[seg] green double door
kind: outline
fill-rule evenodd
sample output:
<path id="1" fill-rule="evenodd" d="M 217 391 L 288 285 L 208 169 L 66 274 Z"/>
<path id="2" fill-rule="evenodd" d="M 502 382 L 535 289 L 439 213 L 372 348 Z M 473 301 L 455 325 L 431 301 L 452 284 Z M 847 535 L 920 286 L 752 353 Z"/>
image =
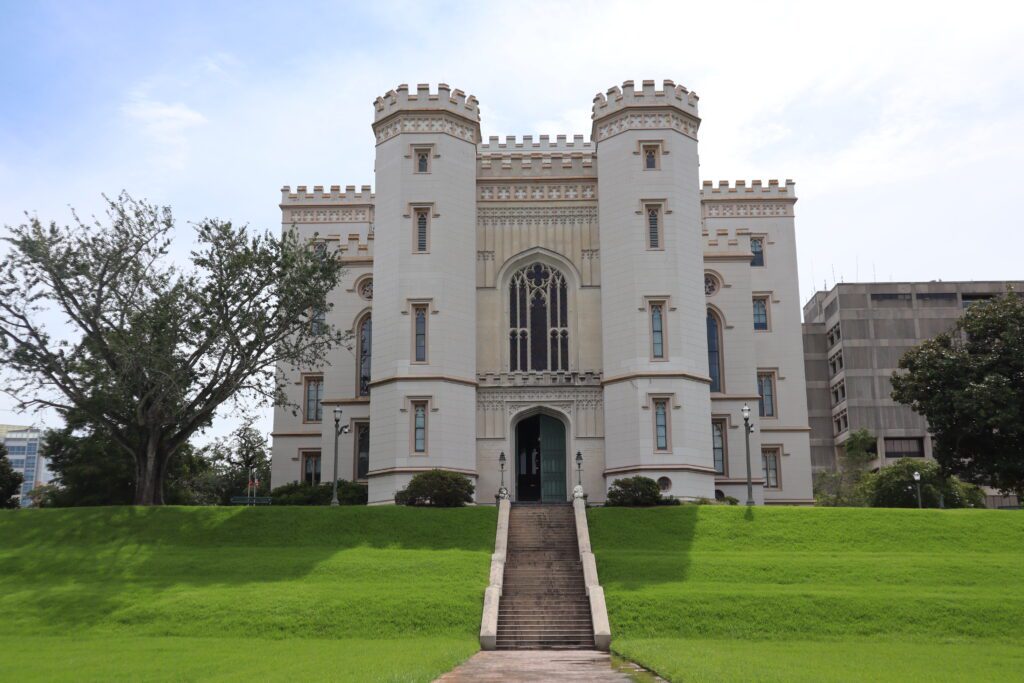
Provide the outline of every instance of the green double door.
<path id="1" fill-rule="evenodd" d="M 541 469 L 541 502 L 563 502 L 567 501 L 566 488 L 566 468 L 565 429 L 563 423 L 555 418 L 545 415 L 538 415 L 539 421 Z"/>

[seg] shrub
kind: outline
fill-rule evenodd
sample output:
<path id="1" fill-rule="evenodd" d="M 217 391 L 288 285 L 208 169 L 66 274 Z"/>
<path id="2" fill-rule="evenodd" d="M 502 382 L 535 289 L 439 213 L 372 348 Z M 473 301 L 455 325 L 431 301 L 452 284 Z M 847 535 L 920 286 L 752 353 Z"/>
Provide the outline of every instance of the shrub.
<path id="1" fill-rule="evenodd" d="M 328 482 L 317 485 L 311 485 L 300 482 L 293 482 L 273 489 L 270 493 L 274 505 L 329 505 L 332 498 L 332 484 Z M 366 485 L 345 480 L 338 480 L 338 497 L 341 505 L 366 505 L 368 498 Z"/>
<path id="2" fill-rule="evenodd" d="M 903 458 L 864 480 L 867 499 L 872 507 L 918 507 L 917 485 L 913 478 L 914 471 L 920 472 L 920 491 L 922 507 L 930 508 L 944 507 L 949 508 L 984 507 L 984 493 L 976 486 L 965 483 L 954 477 L 944 477 L 937 462 L 927 460 Z"/>
<path id="3" fill-rule="evenodd" d="M 650 478 L 641 476 L 634 476 L 615 480 L 609 488 L 607 496 L 606 505 L 613 506 L 640 507 L 662 505 L 679 505 L 679 501 L 670 497 L 663 497 L 656 481 Z"/>
<path id="4" fill-rule="evenodd" d="M 401 505 L 443 507 L 460 507 L 473 501 L 474 485 L 470 478 L 459 473 L 436 469 L 414 475 L 407 487 L 396 494 L 396 503 Z"/>

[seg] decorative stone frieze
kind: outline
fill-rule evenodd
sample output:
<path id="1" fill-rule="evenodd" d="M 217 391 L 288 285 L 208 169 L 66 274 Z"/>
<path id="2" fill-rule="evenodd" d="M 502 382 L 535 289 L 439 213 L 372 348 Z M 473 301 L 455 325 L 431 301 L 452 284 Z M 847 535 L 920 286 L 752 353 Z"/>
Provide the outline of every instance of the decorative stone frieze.
<path id="1" fill-rule="evenodd" d="M 514 207 L 492 208 L 478 208 L 477 213 L 478 226 L 487 227 L 535 225 L 545 226 L 552 225 L 578 225 L 598 222 L 598 210 L 596 206 L 582 206 L 580 207 Z"/>

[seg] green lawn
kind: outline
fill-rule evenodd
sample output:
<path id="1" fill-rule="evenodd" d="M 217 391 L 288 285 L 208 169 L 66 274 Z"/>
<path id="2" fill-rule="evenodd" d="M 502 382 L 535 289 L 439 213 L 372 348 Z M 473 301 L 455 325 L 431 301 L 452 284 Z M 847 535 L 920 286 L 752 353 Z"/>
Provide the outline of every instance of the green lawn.
<path id="1" fill-rule="evenodd" d="M 1012 511 L 761 508 L 688 506 L 675 508 L 590 510 L 590 531 L 612 623 L 613 649 L 675 681 L 937 681 L 1024 680 L 1024 515 Z"/>
<path id="2" fill-rule="evenodd" d="M 0 511 L 0 680 L 130 681 L 135 680 L 277 680 L 428 681 L 476 652 L 483 592 L 486 587 L 496 519 L 494 508 L 430 509 L 345 507 L 341 508 L 117 508 Z"/>

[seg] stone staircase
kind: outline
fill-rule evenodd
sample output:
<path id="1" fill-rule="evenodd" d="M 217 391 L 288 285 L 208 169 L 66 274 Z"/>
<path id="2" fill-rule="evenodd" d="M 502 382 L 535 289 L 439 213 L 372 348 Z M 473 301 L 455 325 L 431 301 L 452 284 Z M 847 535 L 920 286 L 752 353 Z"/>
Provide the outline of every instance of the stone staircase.
<path id="1" fill-rule="evenodd" d="M 570 504 L 513 504 L 510 510 L 507 551 L 502 590 L 499 606 L 496 645 L 497 649 L 593 649 L 595 645 L 590 605 L 586 592 L 573 510 Z"/>

